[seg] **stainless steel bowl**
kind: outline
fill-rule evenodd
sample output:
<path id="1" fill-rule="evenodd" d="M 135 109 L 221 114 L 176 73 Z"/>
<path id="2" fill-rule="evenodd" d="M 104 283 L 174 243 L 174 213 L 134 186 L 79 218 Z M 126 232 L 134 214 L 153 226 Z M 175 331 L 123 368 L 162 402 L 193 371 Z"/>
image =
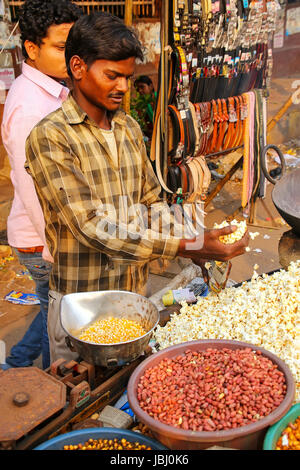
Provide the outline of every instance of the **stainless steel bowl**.
<path id="1" fill-rule="evenodd" d="M 92 364 L 107 367 L 121 366 L 131 362 L 138 358 L 145 350 L 150 340 L 153 331 L 159 320 L 159 312 L 155 305 L 148 299 L 138 294 L 126 291 L 96 291 L 98 292 L 78 293 L 65 295 L 62 299 L 60 309 L 60 319 L 62 327 L 66 333 L 66 343 L 70 349 L 77 352 L 82 359 Z M 107 344 L 97 344 L 85 341 L 79 340 L 77 336 L 82 330 L 98 320 L 110 317 L 125 318 L 139 322 L 148 333 L 134 340 L 109 345 Z"/>

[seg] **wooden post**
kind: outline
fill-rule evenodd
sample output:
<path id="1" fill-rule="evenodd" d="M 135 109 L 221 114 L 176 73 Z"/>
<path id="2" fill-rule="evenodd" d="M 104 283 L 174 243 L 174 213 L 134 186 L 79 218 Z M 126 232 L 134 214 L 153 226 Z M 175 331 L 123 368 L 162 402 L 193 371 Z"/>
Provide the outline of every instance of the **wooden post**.
<path id="1" fill-rule="evenodd" d="M 292 100 L 292 95 L 284 104 L 273 118 L 268 122 L 267 127 L 267 131 L 268 133 L 274 128 L 277 123 L 286 112 L 293 103 Z"/>
<path id="2" fill-rule="evenodd" d="M 132 26 L 133 12 L 133 0 L 125 0 L 125 14 L 124 21 L 127 26 Z"/>
<path id="3" fill-rule="evenodd" d="M 125 0 L 125 9 L 124 22 L 127 26 L 131 27 L 132 26 L 133 12 L 133 0 Z M 130 108 L 131 88 L 131 82 L 129 79 L 128 86 L 128 90 L 125 95 L 124 97 L 123 104 L 124 111 L 129 114 L 130 112 Z"/>
<path id="4" fill-rule="evenodd" d="M 220 181 L 207 197 L 205 201 L 204 206 L 207 207 L 208 205 L 221 190 L 225 184 L 241 166 L 243 161 L 243 154 L 232 167 Z"/>

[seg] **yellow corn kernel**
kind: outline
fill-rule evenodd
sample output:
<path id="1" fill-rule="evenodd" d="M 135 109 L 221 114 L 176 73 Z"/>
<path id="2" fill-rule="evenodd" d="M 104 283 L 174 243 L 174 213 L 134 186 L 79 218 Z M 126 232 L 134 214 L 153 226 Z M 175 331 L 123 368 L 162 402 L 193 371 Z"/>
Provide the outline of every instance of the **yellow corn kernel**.
<path id="1" fill-rule="evenodd" d="M 111 317 L 105 319 L 99 320 L 95 322 L 83 331 L 77 336 L 80 340 L 100 344 L 113 344 L 132 340 L 142 336 L 146 333 L 145 329 L 136 321 L 125 318 L 115 318 Z"/>

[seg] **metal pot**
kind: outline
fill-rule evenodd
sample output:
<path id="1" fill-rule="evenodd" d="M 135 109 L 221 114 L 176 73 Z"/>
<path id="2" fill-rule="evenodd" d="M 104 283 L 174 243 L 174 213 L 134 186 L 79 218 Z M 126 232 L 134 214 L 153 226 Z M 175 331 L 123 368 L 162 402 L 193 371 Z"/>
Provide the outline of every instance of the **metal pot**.
<path id="1" fill-rule="evenodd" d="M 261 156 L 261 162 L 262 170 L 265 176 L 274 186 L 272 193 L 272 199 L 276 208 L 284 220 L 291 226 L 295 233 L 300 236 L 300 168 L 294 170 L 286 174 L 285 173 L 285 162 L 284 157 L 279 148 L 273 145 L 268 145 L 264 147 Z M 282 175 L 279 180 L 276 180 L 271 177 L 266 167 L 266 153 L 271 148 L 277 152 L 282 164 Z"/>
<path id="2" fill-rule="evenodd" d="M 138 294 L 126 291 L 96 291 L 98 292 L 77 293 L 65 295 L 62 299 L 60 310 L 60 318 L 62 327 L 67 334 L 66 343 L 71 350 L 78 352 L 79 356 L 86 361 L 92 364 L 107 367 L 121 366 L 133 361 L 143 354 L 150 340 L 153 331 L 159 320 L 159 313 L 157 307 L 148 299 Z M 148 333 L 134 340 L 120 343 L 110 344 L 97 344 L 85 341 L 79 340 L 77 336 L 82 330 L 98 320 L 110 317 L 125 318 L 139 322 Z"/>

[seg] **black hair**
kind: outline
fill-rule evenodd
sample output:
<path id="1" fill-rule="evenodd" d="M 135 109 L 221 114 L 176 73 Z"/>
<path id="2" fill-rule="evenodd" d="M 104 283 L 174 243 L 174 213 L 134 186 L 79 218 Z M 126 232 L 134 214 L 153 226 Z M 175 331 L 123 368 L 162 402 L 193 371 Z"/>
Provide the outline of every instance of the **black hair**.
<path id="1" fill-rule="evenodd" d="M 26 58 L 28 57 L 24 44 L 26 40 L 28 40 L 39 46 L 42 44 L 43 39 L 47 37 L 48 28 L 53 25 L 59 25 L 65 23 L 73 23 L 83 14 L 82 10 L 71 2 L 71 0 L 27 0 L 22 7 L 19 22 L 19 26 L 21 31 L 22 49 L 23 56 Z"/>
<path id="2" fill-rule="evenodd" d="M 146 75 L 139 75 L 134 82 L 134 86 L 136 87 L 138 83 L 144 83 L 150 86 L 151 85 L 153 85 L 153 83 L 150 77 Z"/>
<path id="3" fill-rule="evenodd" d="M 136 57 L 143 61 L 143 53 L 141 44 L 136 34 L 131 28 L 127 27 L 121 19 L 106 12 L 97 12 L 92 14 L 82 16 L 72 27 L 69 33 L 65 49 L 65 56 L 69 76 L 72 77 L 70 66 L 70 60 L 74 55 L 78 55 L 89 67 L 97 60 L 103 60 L 116 61 L 125 60 L 131 57 Z"/>

